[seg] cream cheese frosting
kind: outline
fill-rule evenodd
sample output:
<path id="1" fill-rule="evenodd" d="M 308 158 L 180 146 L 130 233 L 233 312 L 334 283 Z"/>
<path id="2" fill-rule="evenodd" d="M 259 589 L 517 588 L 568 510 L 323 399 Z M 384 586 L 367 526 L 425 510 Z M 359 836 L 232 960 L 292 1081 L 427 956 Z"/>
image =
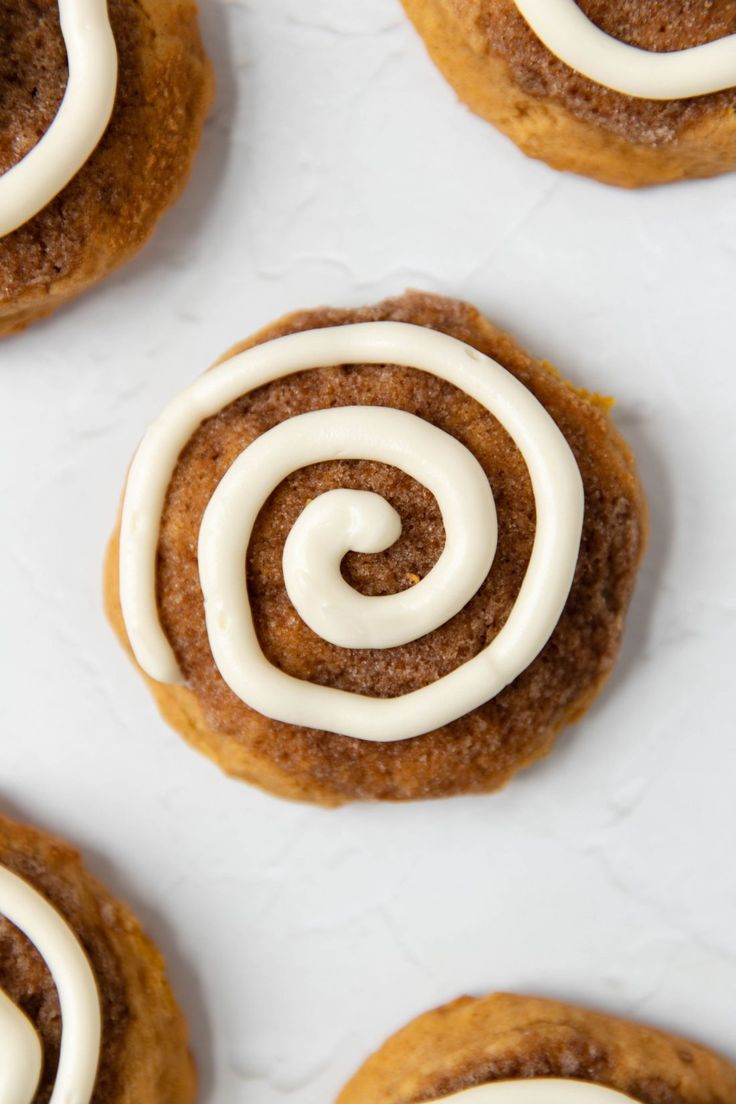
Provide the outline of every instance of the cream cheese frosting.
<path id="1" fill-rule="evenodd" d="M 271 664 L 260 649 L 251 612 L 244 564 L 256 517 L 273 490 L 295 469 L 335 459 L 366 459 L 397 466 L 429 489 L 438 501 L 446 534 L 445 550 L 427 576 L 410 591 L 384 597 L 366 597 L 351 590 L 340 575 L 340 562 L 347 550 L 380 552 L 400 534 L 400 518 L 378 495 L 356 490 L 328 491 L 306 507 L 287 539 L 283 560 L 285 586 L 296 611 L 320 636 L 344 648 L 388 648 L 420 638 L 458 613 L 477 590 L 491 568 L 497 541 L 495 505 L 487 477 L 467 448 L 451 436 L 404 410 L 356 406 L 321 410 L 293 417 L 262 434 L 233 462 L 209 501 L 199 532 L 198 561 L 211 653 L 226 684 L 250 707 L 275 720 L 380 742 L 410 738 L 451 722 L 495 696 L 533 661 L 553 632 L 568 596 L 578 558 L 584 503 L 581 477 L 571 450 L 555 422 L 528 389 L 498 363 L 457 339 L 430 329 L 398 322 L 373 322 L 326 328 L 288 335 L 254 347 L 219 364 L 176 398 L 148 430 L 131 464 L 123 503 L 120 544 L 120 599 L 127 633 L 138 663 L 149 676 L 164 684 L 184 681 L 159 619 L 156 594 L 157 545 L 167 490 L 180 453 L 200 424 L 249 391 L 292 373 L 341 364 L 401 364 L 434 374 L 472 396 L 503 424 L 525 458 L 536 502 L 536 531 L 531 557 L 516 603 L 501 631 L 479 654 L 430 685 L 392 699 L 370 697 L 296 679 Z"/>
<path id="2" fill-rule="evenodd" d="M 562 1079 L 543 1078 L 526 1080 L 498 1081 L 476 1087 L 438 1100 L 435 1104 L 633 1104 L 632 1098 L 616 1090 L 590 1082 Z"/>
<path id="3" fill-rule="evenodd" d="M 60 1002 L 62 1025 L 61 1047 L 55 1083 L 49 1104 L 89 1104 L 94 1090 L 100 1051 L 101 1015 L 97 988 L 91 968 L 82 947 L 64 919 L 33 887 L 8 869 L 0 866 L 0 914 L 26 935 L 38 950 L 54 981 Z M 0 989 L 0 1104 L 32 1104 L 41 1075 L 43 1064 L 42 1048 L 33 1026 L 22 1011 Z"/>
<path id="4" fill-rule="evenodd" d="M 108 13 L 107 0 L 59 0 L 60 22 L 68 57 L 69 73 L 65 94 L 58 112 L 51 125 L 33 148 L 17 163 L 0 176 L 0 237 L 7 235 L 27 222 L 61 192 L 87 161 L 105 132 L 111 116 L 116 96 L 118 57 Z"/>
<path id="5" fill-rule="evenodd" d="M 599 84 L 626 95 L 655 100 L 669 100 L 701 96 L 736 86 L 736 34 L 683 50 L 667 52 L 653 52 L 622 42 L 607 34 L 587 17 L 574 0 L 516 0 L 518 9 L 531 28 L 549 50 L 574 70 Z"/>

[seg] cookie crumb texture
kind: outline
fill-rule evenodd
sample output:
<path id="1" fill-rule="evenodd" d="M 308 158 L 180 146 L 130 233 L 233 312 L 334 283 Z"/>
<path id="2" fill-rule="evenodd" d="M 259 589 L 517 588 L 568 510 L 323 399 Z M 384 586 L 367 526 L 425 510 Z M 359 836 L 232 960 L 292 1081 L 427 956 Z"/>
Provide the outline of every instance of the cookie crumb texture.
<path id="1" fill-rule="evenodd" d="M 632 187 L 714 175 L 736 169 L 736 88 L 701 97 L 670 101 L 645 100 L 617 93 L 581 76 L 552 54 L 527 25 L 513 0 L 401 0 L 434 61 L 464 103 L 511 138 L 528 155 L 545 161 L 556 169 L 583 174 L 611 184 Z M 736 0 L 578 0 L 582 11 L 605 32 L 626 43 L 652 51 L 678 51 L 736 33 Z"/>
<path id="2" fill-rule="evenodd" d="M 0 241 L 0 336 L 21 329 L 86 290 L 136 253 L 149 237 L 161 215 L 179 195 L 188 178 L 214 88 L 211 69 L 203 51 L 198 28 L 196 5 L 189 0 L 109 0 L 109 11 L 119 56 L 119 78 L 115 107 L 107 131 L 92 156 L 66 188 L 30 221 Z M 60 29 L 57 0 L 0 0 L 0 173 L 15 165 L 47 131 L 63 98 L 68 75 L 66 53 Z"/>
<path id="3" fill-rule="evenodd" d="M 364 1065 L 341 1093 L 336 1104 L 423 1104 L 493 1081 L 547 1077 L 590 1081 L 622 1092 L 641 1104 L 732 1104 L 736 1097 L 736 1067 L 705 1047 L 642 1025 L 554 1001 L 500 993 L 480 999 L 465 997 L 420 1016 L 389 1039 Z"/>
<path id="4" fill-rule="evenodd" d="M 428 294 L 410 293 L 361 310 L 314 310 L 288 316 L 257 335 L 240 349 L 294 331 L 372 320 L 403 320 L 449 333 L 495 358 L 533 391 L 559 425 L 576 455 L 585 484 L 586 510 L 581 551 L 572 593 L 552 639 L 529 668 L 493 700 L 440 730 L 396 743 L 375 743 L 272 721 L 253 711 L 229 690 L 213 662 L 206 630 L 196 556 L 197 536 L 207 502 L 234 459 L 259 435 L 285 419 L 310 410 L 356 404 L 393 407 L 409 411 L 458 438 L 481 463 L 493 488 L 499 520 L 498 552 L 488 578 L 464 610 L 435 631 L 403 647 L 362 650 L 338 648 L 317 637 L 298 617 L 283 586 L 282 559 L 285 538 L 308 501 L 334 487 L 370 489 L 387 499 L 403 519 L 401 539 L 381 555 L 349 554 L 343 562 L 343 575 L 358 591 L 372 596 L 400 591 L 428 573 L 442 552 L 444 532 L 437 505 L 428 491 L 390 465 L 359 461 L 326 462 L 295 472 L 278 487 L 259 515 L 250 545 L 247 567 L 250 598 L 260 644 L 269 661 L 296 678 L 376 697 L 393 697 L 433 682 L 480 652 L 502 627 L 513 605 L 527 567 L 535 531 L 534 502 L 524 460 L 496 419 L 473 399 L 427 373 L 400 366 L 351 365 L 303 372 L 255 390 L 203 424 L 180 455 L 165 504 L 159 547 L 159 614 L 188 686 L 166 686 L 147 680 L 167 720 L 230 773 L 284 796 L 333 805 L 356 799 L 405 800 L 493 790 L 550 749 L 557 731 L 584 712 L 613 667 L 645 535 L 644 506 L 631 454 L 613 427 L 605 409 L 574 390 L 466 304 Z M 106 587 L 108 613 L 122 640 L 126 639 L 118 602 L 117 537 L 109 550 Z"/>
<path id="5" fill-rule="evenodd" d="M 92 1104 L 192 1104 L 195 1098 L 195 1072 L 188 1050 L 186 1024 L 170 990 L 161 956 L 130 911 L 85 871 L 78 853 L 63 841 L 0 817 L 0 863 L 31 884 L 62 914 L 87 954 L 100 991 L 102 1014 L 101 1058 Z M 31 1020 L 43 1044 L 45 1069 L 33 1104 L 47 1104 L 53 1088 L 63 1028 L 57 994 L 51 975 L 35 947 L 11 924 L 0 915 L 0 987 Z"/>

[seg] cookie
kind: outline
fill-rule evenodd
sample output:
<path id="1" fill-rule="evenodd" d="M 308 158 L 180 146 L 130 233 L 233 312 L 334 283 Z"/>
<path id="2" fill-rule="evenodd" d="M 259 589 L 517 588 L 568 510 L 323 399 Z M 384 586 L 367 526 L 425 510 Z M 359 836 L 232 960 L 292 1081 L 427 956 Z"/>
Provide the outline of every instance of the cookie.
<path id="1" fill-rule="evenodd" d="M 554 168 L 584 174 L 609 184 L 634 187 L 718 174 L 736 168 L 736 0 L 591 0 L 403 0 L 404 6 L 440 70 L 469 107 L 510 137 L 528 155 L 545 161 Z"/>
<path id="2" fill-rule="evenodd" d="M 0 1080 L 9 1100 L 23 1104 L 47 1104 L 50 1100 L 78 1104 L 191 1104 L 195 1097 L 195 1074 L 188 1051 L 186 1025 L 171 993 L 161 956 L 142 931 L 134 916 L 87 873 L 76 851 L 58 839 L 0 817 Z"/>
<path id="3" fill-rule="evenodd" d="M 417 291 L 361 310 L 316 310 L 290 315 L 252 337 L 174 401 L 145 437 L 128 476 L 120 528 L 109 547 L 105 586 L 107 612 L 120 638 L 134 654 L 164 715 L 186 738 L 230 773 L 280 795 L 332 806 L 355 799 L 408 800 L 498 789 L 517 771 L 549 751 L 560 728 L 583 715 L 613 667 L 646 534 L 645 508 L 631 453 L 612 425 L 607 401 L 578 392 L 466 304 Z"/>
<path id="4" fill-rule="evenodd" d="M 480 999 L 465 997 L 420 1016 L 389 1039 L 363 1066 L 338 1097 L 338 1104 L 414 1104 L 445 1101 L 460 1104 L 698 1104 L 731 1104 L 736 1098 L 736 1067 L 705 1047 L 635 1023 L 553 1001 L 500 993 Z"/>
<path id="5" fill-rule="evenodd" d="M 19 330 L 87 290 L 136 253 L 186 184 L 213 92 L 213 77 L 199 37 L 196 5 L 190 0 L 36 0 L 0 0 L 0 335 Z"/>

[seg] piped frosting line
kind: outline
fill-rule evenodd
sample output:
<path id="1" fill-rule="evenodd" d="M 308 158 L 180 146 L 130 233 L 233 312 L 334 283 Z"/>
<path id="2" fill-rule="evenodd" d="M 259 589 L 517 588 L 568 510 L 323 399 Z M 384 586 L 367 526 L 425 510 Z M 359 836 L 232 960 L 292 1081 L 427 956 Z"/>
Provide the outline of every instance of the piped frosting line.
<path id="1" fill-rule="evenodd" d="M 5 236 L 26 223 L 62 191 L 88 160 L 106 130 L 114 107 L 117 83 L 118 55 L 108 15 L 107 0 L 59 0 L 61 28 L 67 50 L 69 73 L 65 94 L 58 112 L 47 131 L 33 148 L 16 164 L 0 176 L 0 237 Z"/>
<path id="2" fill-rule="evenodd" d="M 57 990 L 61 1009 L 62 1027 L 61 1048 L 55 1083 L 49 1104 L 89 1104 L 95 1087 L 101 1040 L 101 1016 L 99 998 L 93 973 L 82 947 L 64 919 L 33 887 L 8 869 L 0 866 L 0 913 L 25 934 L 38 950 L 51 975 Z M 42 1050 L 34 1028 L 22 1012 L 0 991 L 0 1104 L 32 1104 L 42 1069 Z"/>
<path id="3" fill-rule="evenodd" d="M 517 8 L 536 35 L 552 53 L 571 68 L 598 84 L 632 97 L 656 100 L 670 100 L 702 96 L 736 86 L 736 35 L 732 34 L 717 40 L 679 51 L 655 52 L 639 48 L 610 36 L 589 19 L 574 0 L 516 0 Z"/>
<path id="4" fill-rule="evenodd" d="M 33 1026 L 22 1011 L 0 989 L 0 1104 L 30 1104 L 34 1097 L 40 1080 L 43 1064 L 43 1055 L 40 1041 Z"/>
<path id="5" fill-rule="evenodd" d="M 253 347 L 215 367 L 173 401 L 147 432 L 131 464 L 123 504 L 120 543 L 120 600 L 129 640 L 142 670 L 161 683 L 183 682 L 179 666 L 159 620 L 156 590 L 157 547 L 166 493 L 180 453 L 202 422 L 255 388 L 298 371 L 347 364 L 399 364 L 425 371 L 462 389 L 502 422 L 526 460 L 536 502 L 536 531 L 531 557 L 517 600 L 502 630 L 479 654 L 430 685 L 392 699 L 370 697 L 296 679 L 272 665 L 262 653 L 255 632 L 243 566 L 257 514 L 274 488 L 299 467 L 337 459 L 375 460 L 396 466 L 430 489 L 439 503 L 447 533 L 444 554 L 413 594 L 368 599 L 355 594 L 344 608 L 345 584 L 339 577 L 339 561 L 348 549 L 378 551 L 397 538 L 401 523 L 387 504 L 377 505 L 375 495 L 357 491 L 329 492 L 305 510 L 287 540 L 283 571 L 290 598 L 303 619 L 325 638 L 343 647 L 391 647 L 418 638 L 456 614 L 475 592 L 490 568 L 496 545 L 496 520 L 491 489 L 474 456 L 453 438 L 407 412 L 373 407 L 349 407 L 311 412 L 285 421 L 257 438 L 233 463 L 208 502 L 199 534 L 198 558 L 209 640 L 217 667 L 232 691 L 251 707 L 273 719 L 383 743 L 410 738 L 455 720 L 495 696 L 531 663 L 554 631 L 570 590 L 578 556 L 583 516 L 583 485 L 574 456 L 555 422 L 527 388 L 499 364 L 461 341 L 426 328 L 393 321 L 347 325 L 293 334 Z"/>
<path id="6" fill-rule="evenodd" d="M 608 1087 L 588 1082 L 566 1079 L 543 1078 L 526 1080 L 498 1081 L 483 1085 L 437 1100 L 435 1104 L 635 1104 L 631 1097 Z"/>

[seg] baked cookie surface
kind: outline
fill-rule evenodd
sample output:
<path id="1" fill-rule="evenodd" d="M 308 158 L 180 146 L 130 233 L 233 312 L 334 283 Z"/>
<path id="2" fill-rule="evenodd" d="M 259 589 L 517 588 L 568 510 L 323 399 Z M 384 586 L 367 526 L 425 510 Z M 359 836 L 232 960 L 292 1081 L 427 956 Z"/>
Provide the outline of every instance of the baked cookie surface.
<path id="1" fill-rule="evenodd" d="M 403 0 L 405 9 L 421 35 L 433 60 L 468 106 L 508 135 L 527 155 L 544 160 L 555 168 L 591 176 L 604 182 L 629 187 L 714 175 L 736 168 L 736 71 L 733 88 L 682 99 L 656 100 L 623 94 L 580 74 L 550 51 L 527 23 L 514 0 Z M 579 0 L 578 7 L 603 31 L 618 41 L 652 52 L 681 51 L 736 34 L 736 0 L 714 0 L 706 5 L 695 0 Z"/>
<path id="2" fill-rule="evenodd" d="M 190 0 L 109 0 L 109 15 L 118 55 L 118 84 L 112 116 L 98 146 L 67 186 L 36 215 L 0 240 L 0 335 L 12 332 L 49 313 L 93 285 L 139 250 L 187 181 L 213 91 L 213 77 L 199 37 L 196 5 Z M 56 0 L 0 0 L 0 175 L 20 162 L 48 130 L 60 107 L 67 84 L 68 64 Z"/>
<path id="3" fill-rule="evenodd" d="M 548 645 L 511 685 L 468 715 L 411 739 L 377 743 L 270 719 L 246 705 L 227 685 L 214 661 L 205 620 L 197 554 L 197 534 L 212 494 L 236 458 L 270 428 L 305 411 L 356 404 L 407 410 L 456 438 L 477 458 L 492 487 L 498 518 L 498 549 L 487 579 L 461 612 L 433 632 L 398 648 L 339 648 L 316 635 L 297 615 L 284 585 L 282 559 L 285 541 L 305 506 L 324 492 L 341 487 L 375 491 L 398 511 L 403 526 L 400 538 L 381 554 L 348 553 L 342 564 L 343 577 L 355 590 L 368 595 L 392 594 L 412 587 L 430 571 L 442 551 L 445 535 L 436 502 L 426 489 L 396 467 L 362 460 L 333 461 L 300 468 L 281 483 L 258 516 L 247 556 L 248 591 L 258 642 L 268 661 L 292 678 L 378 698 L 392 698 L 433 683 L 480 652 L 505 624 L 524 580 L 535 535 L 535 506 L 525 462 L 503 427 L 471 397 L 430 374 L 402 366 L 352 364 L 297 373 L 251 392 L 203 423 L 181 453 L 169 486 L 160 528 L 157 561 L 158 616 L 184 677 L 184 686 L 147 679 L 162 712 L 172 725 L 229 773 L 287 797 L 333 805 L 356 799 L 408 800 L 498 789 L 518 770 L 548 752 L 559 730 L 584 712 L 611 671 L 619 648 L 624 618 L 645 539 L 645 509 L 631 454 L 611 423 L 606 403 L 577 393 L 544 364 L 535 361 L 467 304 L 422 293 L 412 293 L 356 311 L 320 310 L 291 315 L 256 335 L 246 347 L 299 331 L 385 320 L 407 322 L 451 335 L 496 359 L 537 397 L 563 433 L 580 467 L 585 497 L 585 517 L 575 578 L 564 611 Z M 105 586 L 106 610 L 120 638 L 128 644 L 120 603 L 118 532 L 108 553 Z"/>
<path id="4" fill-rule="evenodd" d="M 736 1097 L 736 1067 L 707 1048 L 648 1027 L 551 1000 L 498 993 L 479 999 L 465 997 L 420 1016 L 390 1038 L 363 1066 L 338 1097 L 338 1104 L 416 1104 L 441 1100 L 474 1087 L 497 1082 L 544 1078 L 558 1078 L 591 1083 L 621 1092 L 638 1104 L 730 1104 Z"/>
<path id="5" fill-rule="evenodd" d="M 54 908 L 80 945 L 91 968 L 99 996 L 102 1031 L 97 1076 L 90 1104 L 191 1104 L 195 1096 L 195 1074 L 188 1050 L 186 1025 L 169 987 L 162 958 L 128 909 L 109 894 L 84 868 L 78 854 L 67 843 L 0 817 L 0 868 L 20 878 Z M 0 913 L 0 990 L 28 1017 L 42 1045 L 43 1073 L 32 1104 L 47 1104 L 55 1084 L 63 1031 L 56 981 L 37 948 Z"/>

